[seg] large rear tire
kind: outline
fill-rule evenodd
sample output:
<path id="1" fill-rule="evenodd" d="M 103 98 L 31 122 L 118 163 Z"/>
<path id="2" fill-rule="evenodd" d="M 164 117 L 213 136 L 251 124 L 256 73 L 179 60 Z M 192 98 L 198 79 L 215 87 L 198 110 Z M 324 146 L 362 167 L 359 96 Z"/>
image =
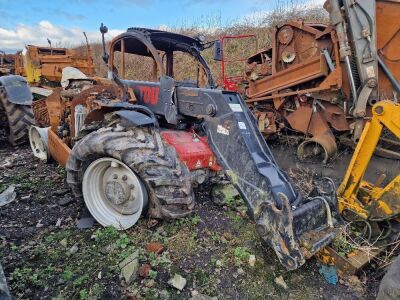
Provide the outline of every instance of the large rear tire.
<path id="1" fill-rule="evenodd" d="M 164 144 L 157 130 L 150 128 L 125 128 L 118 125 L 112 127 L 105 127 L 87 135 L 73 147 L 66 165 L 67 175 L 67 181 L 76 197 L 82 197 L 82 183 L 85 173 L 93 162 L 104 157 L 113 158 L 130 168 L 140 179 L 146 188 L 149 199 L 149 216 L 157 218 L 173 219 L 186 216 L 191 213 L 194 207 L 194 200 L 189 169 L 179 160 L 174 148 Z M 85 185 L 85 194 L 91 193 Z M 88 197 L 83 196 L 87 204 Z M 122 227 L 111 224 L 116 227 Z"/>
<path id="2" fill-rule="evenodd" d="M 6 120 L 5 125 L 6 129 L 7 137 L 9 141 L 13 146 L 20 145 L 28 141 L 28 132 L 31 125 L 34 125 L 34 117 L 31 106 L 27 105 L 21 105 L 15 104 L 9 101 L 8 100 L 6 92 L 4 88 L 0 88 L 0 114 L 3 114 Z"/>

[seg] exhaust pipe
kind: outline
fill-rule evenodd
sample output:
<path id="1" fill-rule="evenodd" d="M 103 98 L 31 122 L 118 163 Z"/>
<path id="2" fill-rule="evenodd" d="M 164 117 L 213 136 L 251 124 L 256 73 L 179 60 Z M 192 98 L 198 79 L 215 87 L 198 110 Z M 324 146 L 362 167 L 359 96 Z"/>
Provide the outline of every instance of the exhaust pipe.
<path id="1" fill-rule="evenodd" d="M 29 139 L 31 148 L 35 157 L 47 162 L 50 158 L 50 154 L 48 148 L 48 131 L 49 131 L 51 127 L 43 128 L 42 128 L 35 126 L 31 126 L 29 130 Z"/>

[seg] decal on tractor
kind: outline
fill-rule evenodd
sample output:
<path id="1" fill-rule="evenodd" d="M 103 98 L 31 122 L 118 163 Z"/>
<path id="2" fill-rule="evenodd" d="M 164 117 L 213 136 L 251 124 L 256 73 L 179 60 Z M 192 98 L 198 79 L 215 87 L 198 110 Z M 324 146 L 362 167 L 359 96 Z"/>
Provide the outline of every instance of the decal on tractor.
<path id="1" fill-rule="evenodd" d="M 140 97 L 142 98 L 144 103 L 153 105 L 153 106 L 157 104 L 158 102 L 159 89 L 158 87 L 144 86 L 139 86 L 140 93 Z"/>

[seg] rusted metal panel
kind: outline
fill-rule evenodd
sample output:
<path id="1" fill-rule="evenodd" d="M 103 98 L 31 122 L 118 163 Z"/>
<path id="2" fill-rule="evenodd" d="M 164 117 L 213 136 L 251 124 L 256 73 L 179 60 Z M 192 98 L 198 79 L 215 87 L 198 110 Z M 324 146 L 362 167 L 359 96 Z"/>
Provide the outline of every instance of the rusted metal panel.
<path id="1" fill-rule="evenodd" d="M 249 87 L 246 91 L 247 97 L 251 98 L 273 93 L 286 88 L 312 80 L 317 78 L 322 77 L 327 75 L 327 69 L 326 64 L 321 56 L 314 58 L 307 62 L 296 65 L 283 71 L 256 81 L 249 83 Z"/>
<path id="2" fill-rule="evenodd" d="M 400 82 L 400 56 L 399 52 L 400 46 L 400 24 L 399 20 L 400 12 L 400 5 L 398 1 L 377 0 L 376 7 L 377 12 L 376 14 L 377 46 L 379 54 L 395 78 Z M 380 98 L 385 99 L 394 99 L 393 91 L 393 87 L 390 81 L 381 68 L 379 68 L 378 81 L 378 90 Z M 398 94 L 397 99 L 400 98 Z"/>
<path id="3" fill-rule="evenodd" d="M 48 134 L 48 143 L 49 151 L 51 155 L 60 165 L 65 166 L 67 162 L 71 149 L 58 137 L 56 133 L 49 129 Z"/>

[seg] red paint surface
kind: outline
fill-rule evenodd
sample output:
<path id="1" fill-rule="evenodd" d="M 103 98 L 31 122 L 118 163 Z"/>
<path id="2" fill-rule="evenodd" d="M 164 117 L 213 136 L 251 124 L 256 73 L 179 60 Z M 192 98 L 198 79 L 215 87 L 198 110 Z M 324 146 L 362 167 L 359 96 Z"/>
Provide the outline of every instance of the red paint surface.
<path id="1" fill-rule="evenodd" d="M 159 87 L 143 86 L 139 86 L 140 94 L 141 99 L 143 99 L 143 102 L 147 104 L 156 105 L 158 102 L 159 91 Z"/>
<path id="2" fill-rule="evenodd" d="M 192 132 L 168 130 L 161 132 L 161 135 L 165 142 L 175 148 L 180 159 L 185 163 L 189 170 L 192 170 L 208 168 L 214 171 L 218 171 L 222 168 L 217 164 L 216 159 L 205 138 L 199 137 Z"/>

